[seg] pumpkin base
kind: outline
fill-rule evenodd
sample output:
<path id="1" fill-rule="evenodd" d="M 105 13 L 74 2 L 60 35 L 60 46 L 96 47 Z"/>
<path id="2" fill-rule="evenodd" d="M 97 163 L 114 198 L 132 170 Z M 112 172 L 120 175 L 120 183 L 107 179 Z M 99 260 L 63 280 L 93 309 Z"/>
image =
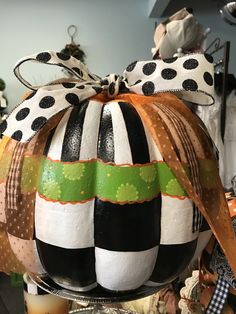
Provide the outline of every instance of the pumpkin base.
<path id="1" fill-rule="evenodd" d="M 79 292 L 86 292 L 91 290 L 95 288 L 96 288 L 97 284 L 96 282 L 93 283 L 87 286 L 83 287 L 79 286 L 81 287 L 71 284 L 67 283 L 66 281 L 64 282 L 60 281 L 62 280 L 58 280 L 54 278 L 53 277 L 53 281 L 58 285 L 65 289 L 74 291 Z"/>
<path id="2" fill-rule="evenodd" d="M 149 287 L 144 285 L 137 289 L 132 291 L 120 292 L 119 293 L 105 290 L 99 285 L 93 289 L 89 291 L 74 291 L 58 286 L 48 275 L 44 276 L 33 274 L 29 274 L 29 275 L 33 282 L 39 286 L 39 287 L 47 292 L 58 296 L 64 298 L 74 301 L 79 302 L 87 302 L 90 304 L 105 304 L 118 303 L 135 300 L 141 298 L 146 297 L 155 293 L 164 287 L 164 285 L 157 287 Z"/>

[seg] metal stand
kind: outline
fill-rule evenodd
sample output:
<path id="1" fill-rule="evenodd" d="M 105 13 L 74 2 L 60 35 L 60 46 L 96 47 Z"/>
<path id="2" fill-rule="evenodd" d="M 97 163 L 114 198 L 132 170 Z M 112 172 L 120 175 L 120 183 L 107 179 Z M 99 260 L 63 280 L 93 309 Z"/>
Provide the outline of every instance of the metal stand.
<path id="1" fill-rule="evenodd" d="M 90 307 L 88 307 L 84 309 L 73 310 L 68 313 L 71 314 L 90 314 L 110 314 L 135 314 L 135 312 L 131 311 L 129 311 L 121 309 L 109 308 L 105 308 L 104 306 L 100 305 L 94 305 Z"/>
<path id="2" fill-rule="evenodd" d="M 96 314 L 131 314 L 135 314 L 135 312 L 109 307 L 105 307 L 104 304 L 117 304 L 117 303 L 130 301 L 146 297 L 155 293 L 164 287 L 164 286 L 153 287 L 145 286 L 144 285 L 137 289 L 132 291 L 124 292 L 114 292 L 108 291 L 99 286 L 87 292 L 78 292 L 66 289 L 59 286 L 50 278 L 46 275 L 42 275 L 28 274 L 34 283 L 44 290 L 51 294 L 77 302 L 87 302 L 90 306 L 83 309 L 74 310 L 69 313 L 73 314 L 77 313 Z"/>

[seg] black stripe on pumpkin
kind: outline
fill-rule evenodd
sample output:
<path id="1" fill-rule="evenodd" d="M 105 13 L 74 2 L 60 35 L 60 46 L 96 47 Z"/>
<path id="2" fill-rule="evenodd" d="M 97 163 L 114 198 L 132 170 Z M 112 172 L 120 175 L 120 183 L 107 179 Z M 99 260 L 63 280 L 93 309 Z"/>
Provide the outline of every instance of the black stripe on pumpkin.
<path id="1" fill-rule="evenodd" d="M 161 205 L 161 197 L 159 196 L 155 198 L 155 199 L 141 203 L 128 204 L 122 205 L 110 203 L 96 199 L 95 204 L 94 229 L 95 239 L 95 246 L 112 251 L 124 251 L 128 252 L 133 251 L 144 251 L 160 244 L 160 227 Z"/>
<path id="2" fill-rule="evenodd" d="M 130 147 L 131 148 L 133 164 L 142 164 L 150 162 L 150 159 L 148 145 L 144 128 L 141 119 L 139 115 L 133 106 L 128 103 L 124 102 L 118 102 L 122 112 L 127 130 Z"/>
<path id="3" fill-rule="evenodd" d="M 113 130 L 112 119 L 110 110 L 105 106 L 107 105 L 103 105 L 101 116 L 99 131 L 97 152 L 98 158 L 105 162 L 114 162 L 114 143 Z"/>
<path id="4" fill-rule="evenodd" d="M 155 266 L 152 274 L 149 280 L 161 284 L 168 283 L 172 281 L 187 267 L 193 256 L 195 252 L 197 244 L 197 239 L 183 244 L 163 245 L 159 246 L 158 254 Z"/>
<path id="5" fill-rule="evenodd" d="M 200 230 L 198 231 L 203 232 L 207 230 L 210 230 L 210 227 L 207 222 L 205 218 L 202 216 Z"/>
<path id="6" fill-rule="evenodd" d="M 81 106 L 75 106 L 71 112 L 70 116 L 67 123 L 64 139 L 62 149 L 61 157 L 61 161 L 68 162 L 73 162 L 79 160 L 81 143 L 83 128 L 84 120 L 88 104 L 88 101 L 86 101 L 81 103 Z M 89 129 L 84 131 L 89 132 Z"/>
<path id="7" fill-rule="evenodd" d="M 67 249 L 55 246 L 36 239 L 37 246 L 39 253 L 40 258 L 44 268 L 52 279 L 57 283 L 67 285 L 72 287 L 79 287 L 84 288 L 96 282 L 95 265 L 95 251 L 94 247 L 75 249 Z"/>

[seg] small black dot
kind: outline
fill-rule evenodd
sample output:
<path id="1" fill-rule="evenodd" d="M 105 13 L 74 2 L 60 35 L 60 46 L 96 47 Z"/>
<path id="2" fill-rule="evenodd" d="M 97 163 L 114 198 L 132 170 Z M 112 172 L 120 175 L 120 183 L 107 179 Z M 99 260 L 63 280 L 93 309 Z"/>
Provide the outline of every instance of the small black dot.
<path id="1" fill-rule="evenodd" d="M 100 87 L 92 86 L 92 87 L 95 91 L 97 94 L 103 91 L 104 90 Z"/>
<path id="2" fill-rule="evenodd" d="M 39 103 L 39 107 L 43 109 L 46 109 L 51 107 L 55 104 L 55 100 L 54 97 L 50 96 L 46 96 L 42 98 Z"/>
<path id="3" fill-rule="evenodd" d="M 85 87 L 85 85 L 80 85 L 75 88 L 81 89 L 84 89 Z"/>
<path id="4" fill-rule="evenodd" d="M 23 135 L 22 131 L 18 130 L 14 132 L 11 136 L 11 138 L 16 139 L 14 140 L 20 141 L 21 140 Z"/>
<path id="5" fill-rule="evenodd" d="M 205 53 L 204 55 L 206 59 L 209 63 L 213 63 L 213 57 L 210 55 Z"/>
<path id="6" fill-rule="evenodd" d="M 83 71 L 77 67 L 73 67 L 72 70 L 73 70 L 81 77 L 83 77 Z"/>
<path id="7" fill-rule="evenodd" d="M 58 58 L 64 61 L 69 60 L 71 56 L 63 53 L 58 52 L 60 53 L 56 53 Z"/>
<path id="8" fill-rule="evenodd" d="M 51 57 L 50 53 L 46 52 L 41 52 L 43 53 L 39 53 L 36 57 L 37 60 L 42 62 L 46 62 L 45 63 L 49 61 L 51 58 Z"/>
<path id="9" fill-rule="evenodd" d="M 138 80 L 131 86 L 136 85 L 142 82 L 142 80 Z"/>
<path id="10" fill-rule="evenodd" d="M 71 88 L 75 87 L 76 84 L 75 83 L 65 82 L 66 83 L 62 83 L 62 86 L 65 88 Z"/>
<path id="11" fill-rule="evenodd" d="M 191 79 L 186 79 L 182 84 L 183 88 L 186 90 L 192 91 L 196 91 L 198 88 L 198 86 L 197 82 Z"/>
<path id="12" fill-rule="evenodd" d="M 163 69 L 161 72 L 161 75 L 163 79 L 169 80 L 174 78 L 175 76 L 176 78 L 177 72 L 173 69 L 169 68 L 165 68 L 167 69 Z"/>
<path id="13" fill-rule="evenodd" d="M 210 86 L 214 85 L 213 84 L 213 79 L 212 75 L 208 72 L 205 72 L 203 76 L 206 83 Z"/>
<path id="14" fill-rule="evenodd" d="M 143 69 L 142 69 L 144 74 L 147 75 L 151 75 L 156 69 L 156 63 L 154 62 L 150 62 L 146 63 L 143 67 Z"/>
<path id="15" fill-rule="evenodd" d="M 68 93 L 65 97 L 66 100 L 71 104 L 77 106 L 81 103 L 80 102 L 78 95 L 77 95 L 73 93 Z"/>
<path id="16" fill-rule="evenodd" d="M 111 83 L 110 84 L 108 88 L 109 94 L 112 95 L 115 93 L 115 83 L 113 82 Z"/>
<path id="17" fill-rule="evenodd" d="M 32 122 L 31 127 L 32 130 L 35 131 L 39 130 L 47 121 L 47 119 L 45 117 L 41 116 L 37 118 Z"/>
<path id="18" fill-rule="evenodd" d="M 128 64 L 128 67 L 126 69 L 127 73 L 128 72 L 134 71 L 133 70 L 135 67 L 137 63 L 137 61 L 132 62 L 129 66 Z"/>
<path id="19" fill-rule="evenodd" d="M 178 58 L 179 57 L 174 57 L 170 58 L 164 59 L 162 60 L 166 63 L 171 63 L 175 62 Z"/>
<path id="20" fill-rule="evenodd" d="M 183 66 L 184 68 L 189 70 L 197 68 L 199 64 L 197 60 L 192 58 L 187 60 L 183 63 Z"/>
<path id="21" fill-rule="evenodd" d="M 27 108 L 22 108 L 16 115 L 16 120 L 18 121 L 22 120 L 26 118 L 30 112 L 30 109 L 26 107 Z"/>
<path id="22" fill-rule="evenodd" d="M 2 133 L 6 130 L 7 126 L 7 122 L 5 119 L 0 125 L 0 133 Z"/>
<path id="23" fill-rule="evenodd" d="M 147 96 L 150 95 L 152 95 L 153 94 L 155 90 L 155 86 L 153 82 L 149 81 L 148 81 L 144 83 L 142 87 L 143 94 Z"/>

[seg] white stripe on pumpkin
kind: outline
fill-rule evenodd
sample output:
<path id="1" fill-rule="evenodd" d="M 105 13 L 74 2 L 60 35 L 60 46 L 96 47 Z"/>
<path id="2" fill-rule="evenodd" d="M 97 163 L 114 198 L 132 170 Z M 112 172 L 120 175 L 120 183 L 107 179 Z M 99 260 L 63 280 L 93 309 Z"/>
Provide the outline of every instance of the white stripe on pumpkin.
<path id="1" fill-rule="evenodd" d="M 129 142 L 128 135 L 125 123 L 122 112 L 118 103 L 114 101 L 109 101 L 105 107 L 105 110 L 109 110 L 111 112 L 113 129 L 114 143 L 114 162 L 117 164 L 133 164 L 131 150 Z"/>
<path id="2" fill-rule="evenodd" d="M 94 200 L 89 201 L 81 204 L 62 204 L 58 202 L 50 202 L 41 197 L 38 193 L 36 196 L 35 213 L 35 220 L 36 238 L 46 243 L 60 247 L 70 249 L 88 248 L 94 246 Z"/>
<path id="3" fill-rule="evenodd" d="M 63 144 L 66 128 L 72 109 L 72 107 L 68 109 L 67 110 L 66 112 L 60 121 L 53 136 L 47 156 L 53 160 L 61 160 L 61 155 Z"/>
<path id="4" fill-rule="evenodd" d="M 144 251 L 134 252 L 127 252 L 111 251 L 96 247 L 95 249 L 95 253 L 97 282 L 103 287 L 110 290 L 117 290 L 122 291 L 135 289 L 139 287 L 147 281 L 151 275 L 154 268 L 157 256 L 158 250 L 158 245 L 152 248 Z"/>
<path id="5" fill-rule="evenodd" d="M 179 244 L 183 244 L 195 240 L 198 236 L 198 232 L 193 233 L 192 231 L 193 209 L 193 205 L 192 201 L 188 198 L 178 199 L 178 198 L 162 195 L 162 201 L 161 224 L 161 235 L 160 244 L 170 245 Z"/>
<path id="6" fill-rule="evenodd" d="M 80 160 L 88 160 L 97 158 L 97 146 L 99 130 L 100 123 L 100 119 L 102 108 L 102 103 L 97 101 L 90 100 L 87 108 L 84 120 L 83 127 L 80 152 Z"/>

